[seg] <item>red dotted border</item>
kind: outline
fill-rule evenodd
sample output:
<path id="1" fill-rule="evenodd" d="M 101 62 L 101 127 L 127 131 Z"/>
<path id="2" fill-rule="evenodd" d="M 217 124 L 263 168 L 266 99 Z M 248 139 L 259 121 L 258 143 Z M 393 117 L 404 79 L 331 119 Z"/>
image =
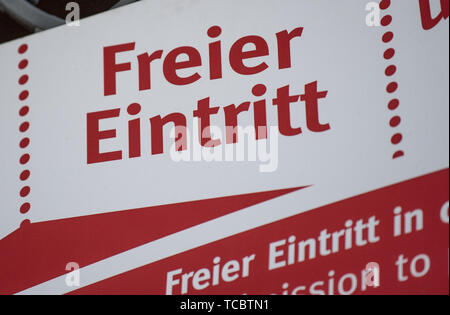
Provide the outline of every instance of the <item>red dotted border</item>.
<path id="1" fill-rule="evenodd" d="M 21 102 L 21 107 L 19 111 L 19 115 L 22 121 L 19 127 L 19 131 L 23 137 L 19 144 L 20 149 L 24 151 L 19 160 L 20 164 L 24 167 L 19 177 L 23 185 L 19 193 L 20 197 L 24 199 L 30 194 L 31 188 L 26 183 L 30 176 L 30 170 L 26 169 L 26 165 L 30 160 L 30 154 L 25 152 L 30 143 L 30 139 L 26 136 L 31 124 L 25 119 L 29 112 L 29 106 L 24 104 L 30 93 L 25 87 L 20 93 L 18 97 Z M 398 82 L 392 81 L 387 85 L 386 90 L 389 95 L 394 94 L 398 89 Z M 397 68 L 394 64 L 390 64 L 385 70 L 386 77 L 390 78 L 397 72 Z M 395 48 L 387 48 L 383 55 L 384 59 L 388 61 L 392 59 L 395 55 Z M 391 31 L 386 31 L 382 37 L 382 41 L 387 44 L 393 40 L 395 34 Z M 391 138 L 392 145 L 399 145 L 403 139 L 402 133 L 395 133 Z M 397 128 L 401 122 L 400 116 L 394 115 L 390 120 L 389 125 L 393 128 Z M 388 104 L 389 110 L 394 111 L 398 108 L 400 103 L 398 99 L 394 98 Z M 381 19 L 381 26 L 388 27 L 392 21 L 392 16 L 388 14 Z M 29 62 L 26 58 L 22 58 L 18 65 L 19 71 L 25 71 L 29 64 Z M 29 212 L 31 205 L 29 202 L 22 202 L 20 208 L 20 213 L 25 214 Z M 17 84 L 24 86 L 28 83 L 29 77 L 27 74 L 21 74 Z M 391 0 L 381 0 L 379 6 L 382 11 L 387 10 L 391 4 Z M 23 57 L 28 50 L 28 44 L 22 44 L 18 49 L 18 54 Z M 401 149 L 392 154 L 394 159 L 404 156 L 404 153 Z M 21 226 L 30 222 L 29 220 L 23 220 Z"/>
<path id="2" fill-rule="evenodd" d="M 400 100 L 393 96 L 398 89 L 398 84 L 395 80 L 391 80 L 386 87 L 386 91 L 389 95 L 393 97 L 388 104 L 388 108 L 393 114 L 389 122 L 390 127 L 395 131 L 390 141 L 394 146 L 398 146 L 403 140 L 403 136 L 400 132 L 396 132 L 395 130 L 401 123 L 401 117 L 395 114 L 395 112 L 398 108 L 400 104 Z M 385 73 L 386 77 L 390 80 L 397 72 L 397 68 L 395 64 L 390 64 L 385 68 Z M 390 47 L 386 49 L 383 55 L 384 59 L 389 62 L 394 58 L 395 54 L 395 49 Z M 394 33 L 388 30 L 383 34 L 382 39 L 383 43 L 388 44 L 394 39 Z M 381 25 L 386 28 L 390 25 L 393 19 L 391 15 L 388 14 L 383 16 L 381 20 Z M 381 0 L 379 4 L 380 9 L 384 11 L 388 9 L 391 4 L 391 0 Z M 392 158 L 395 159 L 402 157 L 406 154 L 401 150 L 397 150 L 393 155 Z"/>
<path id="3" fill-rule="evenodd" d="M 30 154 L 26 151 L 30 144 L 30 139 L 27 135 L 31 124 L 25 119 L 29 113 L 30 109 L 26 102 L 30 94 L 28 89 L 25 89 L 30 77 L 25 72 L 29 64 L 29 62 L 25 55 L 28 50 L 28 44 L 22 44 L 18 49 L 18 53 L 21 58 L 18 64 L 18 68 L 20 72 L 20 76 L 18 80 L 18 84 L 22 89 L 18 96 L 20 107 L 19 112 L 20 120 L 19 130 L 21 137 L 19 144 L 19 147 L 21 151 L 19 162 L 22 169 L 19 178 L 22 184 L 19 193 L 21 200 L 19 209 L 20 213 L 26 215 L 29 211 L 32 205 L 25 200 L 29 195 L 31 191 L 30 185 L 26 185 L 31 173 L 27 166 L 30 160 Z M 26 219 L 21 224 L 22 228 L 25 225 L 30 223 L 30 221 Z"/>

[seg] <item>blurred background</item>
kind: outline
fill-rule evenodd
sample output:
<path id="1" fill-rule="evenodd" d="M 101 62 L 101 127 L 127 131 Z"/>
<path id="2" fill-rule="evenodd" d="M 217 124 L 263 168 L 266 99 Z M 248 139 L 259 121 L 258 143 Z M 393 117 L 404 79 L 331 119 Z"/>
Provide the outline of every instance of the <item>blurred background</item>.
<path id="1" fill-rule="evenodd" d="M 89 16 L 135 2 L 140 0 L 59 0 L 0 0 L 0 43 L 2 43 L 53 27 L 63 24 L 69 11 L 66 11 L 66 5 L 71 2 L 75 2 L 79 5 L 81 18 Z"/>

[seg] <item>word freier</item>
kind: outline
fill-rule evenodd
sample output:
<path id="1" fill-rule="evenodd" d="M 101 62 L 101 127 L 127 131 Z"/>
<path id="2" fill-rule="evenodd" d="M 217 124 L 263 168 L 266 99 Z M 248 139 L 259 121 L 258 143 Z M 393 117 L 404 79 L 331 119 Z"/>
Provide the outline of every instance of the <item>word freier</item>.
<path id="1" fill-rule="evenodd" d="M 172 84 L 177 85 L 186 85 L 191 84 L 197 81 L 201 78 L 200 74 L 194 70 L 191 75 L 185 76 L 179 76 L 178 71 L 202 66 L 204 62 L 199 52 L 196 48 L 189 46 L 182 46 L 172 50 L 163 57 L 164 50 L 157 50 L 151 53 L 145 52 L 137 56 L 139 72 L 139 91 L 151 90 L 151 64 L 155 62 L 163 62 L 163 73 L 166 80 Z M 232 69 L 237 73 L 243 75 L 254 75 L 260 73 L 269 67 L 264 61 L 254 66 L 246 66 L 244 61 L 249 59 L 267 56 L 269 55 L 269 47 L 264 38 L 254 35 L 239 38 L 232 46 L 229 51 L 229 63 Z M 131 62 L 116 63 L 116 55 L 121 52 L 132 51 L 135 49 L 135 42 L 105 47 L 104 48 L 104 96 L 113 95 L 117 94 L 116 79 L 116 73 L 131 70 Z M 297 37 L 301 37 L 303 30 L 302 26 L 290 31 L 284 30 L 276 34 L 278 50 L 278 65 L 279 69 L 291 68 L 291 41 Z M 209 44 L 209 76 L 210 80 L 222 79 L 222 48 L 221 41 L 219 40 Z M 214 26 L 209 29 L 207 33 L 210 38 L 215 38 L 219 37 L 222 31 L 219 26 Z M 245 49 L 249 44 L 253 45 L 254 49 L 250 50 Z M 180 56 L 184 56 L 188 59 L 183 61 L 178 61 Z"/>

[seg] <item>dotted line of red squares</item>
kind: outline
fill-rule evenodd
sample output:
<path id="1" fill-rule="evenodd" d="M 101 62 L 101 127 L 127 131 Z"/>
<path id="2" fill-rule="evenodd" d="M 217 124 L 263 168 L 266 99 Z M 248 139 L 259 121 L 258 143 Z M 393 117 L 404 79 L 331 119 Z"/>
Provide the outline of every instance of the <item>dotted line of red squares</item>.
<path id="1" fill-rule="evenodd" d="M 393 98 L 388 102 L 388 107 L 390 111 L 394 112 L 399 108 L 400 102 L 398 98 Z M 392 81 L 387 85 L 386 90 L 389 95 L 393 95 L 398 89 L 398 82 Z M 389 121 L 389 125 L 394 129 L 400 125 L 401 121 L 401 117 L 395 114 L 394 114 Z M 385 70 L 385 74 L 389 79 L 397 73 L 397 68 L 394 64 L 390 64 Z M 395 132 L 391 139 L 391 143 L 396 146 L 400 144 L 403 139 L 403 135 L 399 132 Z M 383 56 L 385 60 L 389 61 L 394 57 L 396 52 L 394 48 L 389 48 L 385 50 L 385 51 Z M 382 41 L 386 44 L 390 43 L 394 37 L 394 33 L 391 31 L 386 31 L 382 37 Z M 385 15 L 381 20 L 381 25 L 384 27 L 388 27 L 392 22 L 392 15 Z M 391 4 L 391 0 L 382 0 L 379 5 L 381 10 L 387 10 Z M 405 155 L 404 151 L 398 149 L 393 155 L 393 159 L 396 159 Z"/>
<path id="2" fill-rule="evenodd" d="M 26 136 L 31 124 L 25 119 L 29 113 L 30 109 L 26 102 L 29 96 L 29 92 L 25 87 L 29 80 L 29 76 L 25 72 L 30 62 L 24 56 L 28 49 L 28 44 L 23 44 L 18 49 L 19 55 L 23 57 L 19 63 L 18 67 L 21 73 L 18 83 L 23 89 L 18 96 L 20 103 L 19 115 L 21 118 L 21 122 L 19 127 L 19 131 L 21 135 L 21 139 L 19 143 L 19 146 L 21 150 L 21 155 L 19 160 L 20 164 L 23 169 L 19 176 L 22 186 L 19 192 L 20 197 L 24 200 L 30 193 L 30 187 L 26 183 L 30 176 L 30 170 L 26 168 L 30 160 L 30 154 L 26 152 L 26 151 L 30 144 L 30 138 Z M 28 213 L 31 207 L 29 202 L 23 201 L 25 202 L 21 202 L 20 213 L 24 214 Z M 29 223 L 29 220 L 24 220 L 21 225 Z"/>

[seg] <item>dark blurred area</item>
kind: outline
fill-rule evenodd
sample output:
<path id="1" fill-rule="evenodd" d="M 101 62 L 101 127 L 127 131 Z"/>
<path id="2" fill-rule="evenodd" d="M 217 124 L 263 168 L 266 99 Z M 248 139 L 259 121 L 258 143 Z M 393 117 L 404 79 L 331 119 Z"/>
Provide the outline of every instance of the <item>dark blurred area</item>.
<path id="1" fill-rule="evenodd" d="M 80 13 L 82 18 L 102 12 L 107 10 L 119 2 L 119 0 L 57 0 L 40 0 L 36 6 L 42 10 L 46 12 L 64 19 L 68 12 L 65 10 L 67 2 L 76 2 L 80 5 L 81 11 Z"/>
<path id="2" fill-rule="evenodd" d="M 19 24 L 5 13 L 1 12 L 0 13 L 0 43 L 1 43 L 16 39 L 33 33 L 21 25 Z"/>
<path id="3" fill-rule="evenodd" d="M 47 13 L 65 20 L 65 18 L 68 13 L 66 10 L 66 4 L 70 2 L 77 2 L 80 7 L 80 14 L 82 18 L 96 14 L 110 9 L 120 1 L 118 0 L 11 0 L 14 1 L 26 1 L 30 4 Z M 0 43 L 6 42 L 15 39 L 34 33 L 34 30 L 28 28 L 13 17 L 4 12 L 1 11 L 1 2 L 0 5 Z"/>

